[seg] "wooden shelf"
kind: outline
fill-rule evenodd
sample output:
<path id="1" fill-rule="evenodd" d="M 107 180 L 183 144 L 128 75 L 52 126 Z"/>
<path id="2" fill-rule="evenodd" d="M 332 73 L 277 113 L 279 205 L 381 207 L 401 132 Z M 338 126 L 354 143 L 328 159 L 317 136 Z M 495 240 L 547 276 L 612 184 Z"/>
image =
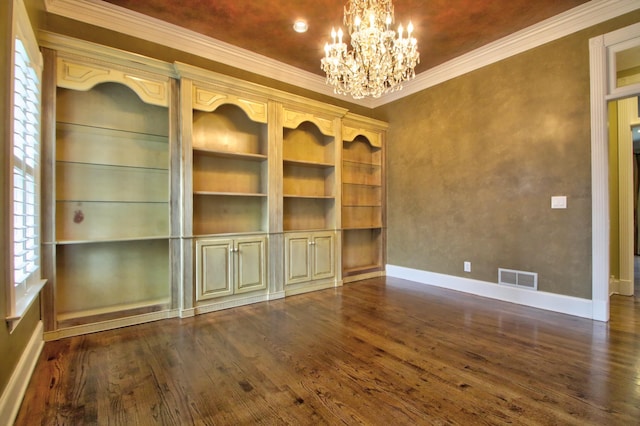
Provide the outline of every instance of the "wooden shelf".
<path id="1" fill-rule="evenodd" d="M 345 231 L 349 231 L 368 230 L 379 230 L 385 228 L 382 226 L 375 226 L 364 225 L 360 226 L 344 227 L 342 229 Z"/>
<path id="2" fill-rule="evenodd" d="M 336 166 L 332 163 L 329 163 L 317 161 L 300 160 L 288 159 L 284 159 L 283 162 L 285 166 L 287 165 L 303 167 L 318 168 L 332 168 Z"/>
<path id="3" fill-rule="evenodd" d="M 312 230 L 333 229 L 335 221 L 335 198 L 286 197 L 283 201 L 283 223 L 285 231 Z"/>
<path id="4" fill-rule="evenodd" d="M 333 136 L 326 136 L 311 122 L 305 121 L 294 129 L 283 128 L 283 158 L 285 162 L 297 162 L 301 164 L 315 165 L 327 167 L 332 167 L 335 163 L 335 145 Z"/>
<path id="5" fill-rule="evenodd" d="M 343 162 L 351 162 L 365 164 L 382 165 L 382 148 L 373 146 L 367 138 L 359 134 L 353 141 L 345 141 L 343 144 L 343 149 L 342 154 Z"/>
<path id="6" fill-rule="evenodd" d="M 199 236 L 232 233 L 264 232 L 268 229 L 266 221 L 268 206 L 267 197 L 262 195 L 256 196 L 242 194 L 230 196 L 226 194 L 209 194 L 193 196 L 193 235 Z"/>
<path id="7" fill-rule="evenodd" d="M 267 229 L 268 207 L 268 157 L 267 128 L 266 124 L 252 121 L 239 106 L 231 104 L 221 104 L 212 111 L 193 110 L 192 137 L 192 207 L 192 233 L 196 236 L 254 232 L 263 232 Z"/>
<path id="8" fill-rule="evenodd" d="M 377 163 L 365 161 L 355 161 L 351 160 L 343 159 L 343 164 L 359 166 L 362 166 L 378 168 L 382 167 L 380 163 Z"/>
<path id="9" fill-rule="evenodd" d="M 343 273 L 351 275 L 368 270 L 379 268 L 383 266 L 383 230 L 380 228 L 361 228 L 357 229 L 347 229 L 343 230 Z"/>
<path id="10" fill-rule="evenodd" d="M 117 127 L 108 127 L 83 123 L 78 123 L 58 120 L 56 123 L 56 131 L 59 132 L 59 136 L 69 132 L 79 134 L 90 135 L 95 138 L 101 136 L 106 137 L 130 139 L 147 140 L 145 141 L 167 144 L 167 134 L 155 133 L 149 131 L 135 130 L 123 130 Z M 91 142 L 85 140 L 86 144 Z"/>
<path id="11" fill-rule="evenodd" d="M 107 243 L 131 242 L 134 241 L 145 241 L 164 240 L 168 240 L 172 238 L 168 235 L 162 235 L 160 236 L 138 238 L 140 237 L 132 238 L 101 239 L 83 240 L 59 240 L 54 243 L 57 245 L 65 245 L 84 244 Z"/>
<path id="12" fill-rule="evenodd" d="M 104 82 L 87 89 L 56 88 L 55 137 L 51 142 L 55 163 L 48 167 L 53 178 L 47 189 L 54 193 L 55 205 L 51 206 L 52 228 L 55 243 L 50 259 L 55 275 L 50 278 L 55 282 L 52 312 L 57 312 L 58 327 L 92 323 L 107 315 L 113 320 L 130 315 L 131 308 L 147 310 L 161 299 L 168 308 L 171 300 L 171 222 L 169 109 L 165 106 L 146 104 L 123 79 L 123 83 Z M 106 68 L 98 67 L 92 71 L 104 73 Z M 132 70 L 127 75 L 138 78 Z M 91 70 L 92 64 L 82 70 Z"/>
<path id="13" fill-rule="evenodd" d="M 252 156 L 267 157 L 267 125 L 252 121 L 237 105 L 224 104 L 210 112 L 193 109 L 192 149 L 202 152 L 207 151 L 218 154 L 223 153 Z"/>
<path id="14" fill-rule="evenodd" d="M 383 151 L 381 146 L 382 136 L 371 129 L 355 128 L 348 128 L 343 133 L 353 139 L 343 141 L 342 150 L 342 250 L 342 271 L 344 277 L 353 277 L 383 270 L 384 266 L 384 202 Z M 365 134 L 375 138 L 375 145 L 368 140 Z"/>
<path id="15" fill-rule="evenodd" d="M 144 305 L 159 299 L 166 300 L 170 298 L 169 262 L 169 240 L 137 240 L 108 242 L 96 241 L 91 243 L 58 245 L 56 249 L 56 305 L 59 318 L 87 316 L 103 310 L 116 311 L 125 310 L 134 303 Z"/>
<path id="16" fill-rule="evenodd" d="M 342 173 L 343 179 L 343 184 L 377 185 L 381 185 L 382 181 L 381 167 L 351 163 L 343 163 Z"/>
<path id="17" fill-rule="evenodd" d="M 232 192 L 224 192 L 202 191 L 194 191 L 193 194 L 199 196 L 220 196 L 243 197 L 267 197 L 267 194 L 261 193 L 254 193 Z"/>
<path id="18" fill-rule="evenodd" d="M 290 198 L 311 199 L 328 199 L 332 200 L 336 198 L 333 196 L 313 195 L 306 195 L 288 194 L 284 194 L 283 197 L 286 198 Z"/>
<path id="19" fill-rule="evenodd" d="M 109 167 L 125 169 L 140 170 L 151 170 L 168 171 L 168 168 L 164 167 L 152 167 L 136 166 L 126 165 L 112 164 L 97 162 L 72 161 L 71 161 L 58 160 L 55 164 L 72 164 L 88 166 L 99 166 L 109 168 Z"/>
<path id="20" fill-rule="evenodd" d="M 212 149 L 193 147 L 194 155 L 209 155 L 215 157 L 236 159 L 240 159 L 250 161 L 255 161 L 259 162 L 264 161 L 268 159 L 267 155 L 262 154 L 246 153 L 226 151 L 223 151 Z"/>

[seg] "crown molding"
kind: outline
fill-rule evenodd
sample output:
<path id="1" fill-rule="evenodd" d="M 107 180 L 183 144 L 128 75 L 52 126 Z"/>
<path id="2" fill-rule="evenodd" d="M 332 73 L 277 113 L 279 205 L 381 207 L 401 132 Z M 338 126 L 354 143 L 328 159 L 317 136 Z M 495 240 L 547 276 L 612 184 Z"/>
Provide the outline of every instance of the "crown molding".
<path id="1" fill-rule="evenodd" d="M 415 79 L 405 84 L 402 91 L 392 93 L 371 103 L 373 108 L 378 107 L 486 66 L 531 49 L 630 12 L 640 9 L 640 3 L 636 0 L 593 0 L 589 2 L 519 31 L 419 74 Z"/>
<path id="2" fill-rule="evenodd" d="M 335 94 L 331 87 L 327 86 L 323 77 L 192 31 L 100 0 L 44 0 L 47 12 L 107 29 L 176 49 L 243 70 L 248 70 L 259 75 L 362 106 L 373 108 L 381 106 L 454 78 L 565 36 L 640 8 L 638 0 L 594 0 L 522 30 L 419 74 L 414 80 L 405 83 L 402 91 L 391 93 L 377 99 L 365 99 L 357 100 Z"/>
<path id="3" fill-rule="evenodd" d="M 175 25 L 99 0 L 45 0 L 45 7 L 47 12 L 145 40 L 182 51 L 279 81 L 285 82 L 305 89 L 363 106 L 370 106 L 368 100 L 355 100 L 347 98 L 343 95 L 336 95 L 331 87 L 327 86 L 323 77 L 317 75 L 252 52 Z"/>

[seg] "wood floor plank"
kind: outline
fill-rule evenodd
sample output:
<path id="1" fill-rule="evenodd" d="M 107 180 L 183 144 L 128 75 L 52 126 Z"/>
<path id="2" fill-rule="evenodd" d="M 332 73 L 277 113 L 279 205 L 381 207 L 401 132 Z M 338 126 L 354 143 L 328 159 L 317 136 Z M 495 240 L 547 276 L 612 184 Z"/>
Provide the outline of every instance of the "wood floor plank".
<path id="1" fill-rule="evenodd" d="M 303 425 L 410 425 L 586 425 L 637 424 L 640 417 L 640 305 L 635 297 L 612 296 L 610 323 L 601 323 L 389 278 L 376 278 L 340 287 L 183 319 L 171 319 L 46 343 L 28 388 L 15 425 L 243 425 L 248 424 Z"/>

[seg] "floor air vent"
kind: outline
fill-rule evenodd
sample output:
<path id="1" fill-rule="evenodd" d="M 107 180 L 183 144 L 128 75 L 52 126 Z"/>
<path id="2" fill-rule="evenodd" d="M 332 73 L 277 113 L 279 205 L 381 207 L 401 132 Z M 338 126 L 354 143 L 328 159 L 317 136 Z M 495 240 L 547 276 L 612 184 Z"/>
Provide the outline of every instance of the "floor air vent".
<path id="1" fill-rule="evenodd" d="M 499 268 L 498 272 L 499 276 L 498 284 L 514 286 L 528 289 L 533 290 L 537 290 L 537 273 L 531 272 L 522 271 Z"/>

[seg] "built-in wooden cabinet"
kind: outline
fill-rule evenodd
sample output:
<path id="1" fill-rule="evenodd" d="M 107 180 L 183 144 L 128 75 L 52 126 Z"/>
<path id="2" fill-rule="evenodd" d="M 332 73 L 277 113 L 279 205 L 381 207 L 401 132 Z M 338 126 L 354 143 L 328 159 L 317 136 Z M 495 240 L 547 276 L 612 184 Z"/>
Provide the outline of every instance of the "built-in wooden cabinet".
<path id="1" fill-rule="evenodd" d="M 385 217 L 384 140 L 386 124 L 369 118 L 349 114 L 343 119 L 342 170 L 342 270 L 343 278 L 346 282 L 366 277 L 379 275 L 384 271 L 385 259 Z"/>
<path id="2" fill-rule="evenodd" d="M 43 219 L 43 265 L 49 284 L 44 297 L 46 311 L 44 315 L 48 332 L 103 322 L 108 327 L 126 325 L 131 317 L 161 318 L 174 308 L 172 265 L 175 259 L 171 241 L 173 234 L 171 200 L 172 150 L 175 140 L 171 131 L 171 84 L 169 76 L 130 68 L 62 52 L 46 51 L 48 65 L 44 84 L 48 99 L 55 99 L 54 110 L 43 119 L 43 164 Z"/>
<path id="3" fill-rule="evenodd" d="M 267 289 L 266 274 L 266 237 L 261 236 L 253 237 L 196 239 L 196 299 L 199 301 L 255 291 Z"/>
<path id="4" fill-rule="evenodd" d="M 43 33 L 45 65 L 42 96 L 48 112 L 43 115 L 43 224 L 42 269 L 48 281 L 42 299 L 47 338 L 56 338 L 175 316 L 187 316 L 342 285 L 344 279 L 353 280 L 384 273 L 385 216 L 384 209 L 384 123 L 350 114 L 347 110 L 181 63 L 169 64 L 65 37 Z"/>
<path id="5" fill-rule="evenodd" d="M 336 221 L 336 154 L 335 133 L 332 120 L 324 120 L 309 114 L 285 108 L 283 110 L 284 116 L 282 150 L 283 166 L 283 222 L 285 231 L 321 229 L 334 229 Z"/>
<path id="6" fill-rule="evenodd" d="M 301 291 L 308 290 L 309 286 L 316 288 L 325 287 L 322 283 L 335 277 L 336 258 L 335 253 L 335 233 L 331 231 L 318 231 L 314 232 L 304 232 L 286 233 L 285 238 L 285 282 L 289 295 Z"/>
<path id="7" fill-rule="evenodd" d="M 308 106 L 283 105 L 282 110 L 282 164 L 284 253 L 285 275 L 285 294 L 293 294 L 332 286 L 341 281 L 340 274 L 336 274 L 337 264 L 340 257 L 335 255 L 339 239 L 335 237 L 340 221 L 340 162 L 340 116 Z"/>
<path id="8" fill-rule="evenodd" d="M 203 97 L 214 98 L 216 94 L 195 86 L 193 118 L 192 154 L 193 162 L 192 170 L 193 190 L 193 235 L 247 232 L 267 232 L 268 207 L 267 198 L 268 179 L 267 134 L 266 115 L 264 123 L 252 121 L 240 107 L 232 104 L 224 104 L 211 111 L 201 109 L 217 106 L 203 101 Z"/>
<path id="9" fill-rule="evenodd" d="M 222 81 L 212 78 L 212 73 L 184 64 L 178 64 L 181 80 L 181 117 L 184 189 L 183 206 L 184 215 L 183 230 L 185 272 L 183 276 L 184 312 L 196 314 L 268 299 L 269 244 L 270 192 L 272 177 L 269 160 L 272 150 L 269 136 L 268 101 L 267 97 L 234 88 L 233 81 Z"/>

